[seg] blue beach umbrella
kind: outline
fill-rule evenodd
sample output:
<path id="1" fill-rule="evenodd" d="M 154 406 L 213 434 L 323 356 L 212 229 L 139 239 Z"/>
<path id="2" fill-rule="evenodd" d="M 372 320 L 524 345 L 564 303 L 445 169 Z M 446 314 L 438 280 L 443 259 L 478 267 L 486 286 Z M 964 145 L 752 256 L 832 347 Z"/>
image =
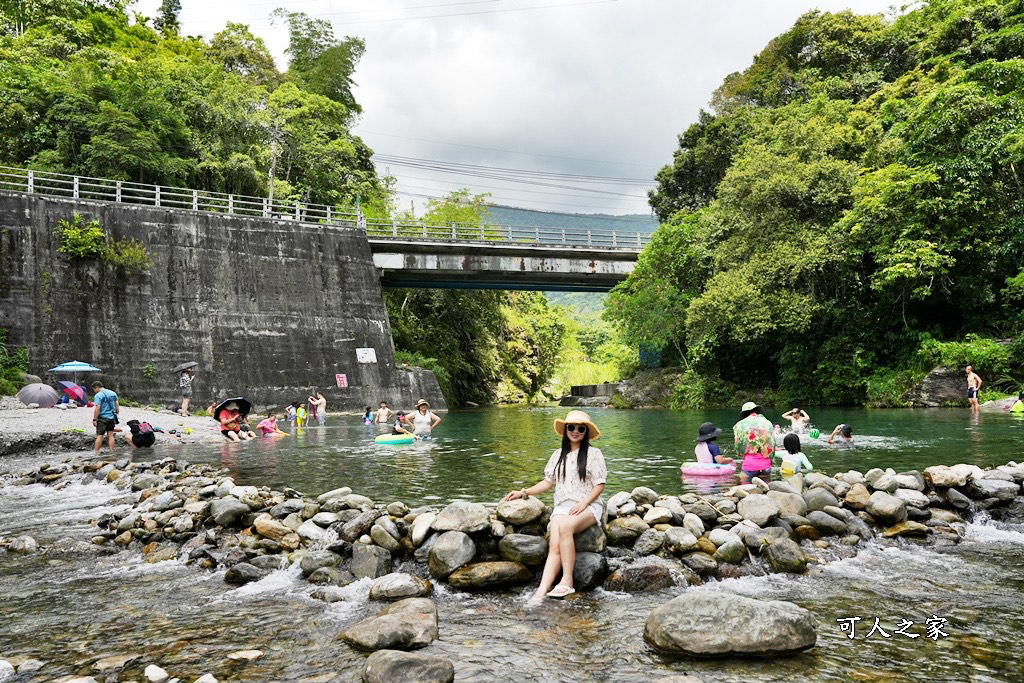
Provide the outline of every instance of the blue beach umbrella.
<path id="1" fill-rule="evenodd" d="M 63 363 L 50 369 L 51 372 L 70 373 L 74 373 L 74 379 L 76 385 L 78 383 L 77 376 L 78 372 L 101 372 L 101 369 L 84 362 L 78 361 L 72 361 Z"/>

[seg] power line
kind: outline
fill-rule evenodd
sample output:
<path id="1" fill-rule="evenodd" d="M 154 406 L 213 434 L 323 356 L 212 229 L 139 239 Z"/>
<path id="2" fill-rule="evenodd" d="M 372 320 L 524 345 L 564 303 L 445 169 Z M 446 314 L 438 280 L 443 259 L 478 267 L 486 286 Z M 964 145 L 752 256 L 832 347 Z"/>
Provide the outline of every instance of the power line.
<path id="1" fill-rule="evenodd" d="M 533 203 L 538 204 L 561 206 L 569 206 L 581 208 L 588 208 L 592 209 L 596 208 L 617 209 L 621 209 L 620 206 L 599 205 L 585 204 L 578 204 L 559 202 L 548 202 L 532 200 L 527 200 Z M 418 197 L 437 200 L 444 201 L 447 197 L 420 193 L 406 192 L 400 192 L 396 191 L 396 193 L 405 196 Z M 504 197 L 492 197 L 490 198 L 505 201 L 510 201 L 515 202 L 524 200 Z"/>
<path id="2" fill-rule="evenodd" d="M 516 154 L 528 156 L 603 164 L 636 166 L 649 168 L 653 165 L 631 162 L 611 161 L 580 158 L 504 149 L 432 140 L 365 130 L 363 131 L 353 131 L 359 134 L 368 134 L 435 144 L 453 146 L 465 148 Z"/>
<path id="3" fill-rule="evenodd" d="M 508 190 L 521 193 L 539 194 L 552 196 L 556 196 L 580 198 L 590 198 L 586 195 L 564 193 L 559 193 L 515 188 L 502 186 L 485 185 L 473 182 L 474 187 L 502 190 Z M 407 179 L 414 179 L 437 183 L 443 183 L 453 185 L 460 185 L 461 183 L 457 181 L 408 175 L 403 175 Z M 646 201 L 647 197 L 636 196 L 637 199 Z"/>
<path id="4" fill-rule="evenodd" d="M 522 177 L 535 177 L 556 180 L 624 185 L 629 184 L 636 184 L 650 187 L 654 186 L 654 182 L 647 179 L 605 176 L 578 174 L 494 166 L 487 166 L 403 156 L 380 153 L 375 153 L 375 157 L 400 165 L 430 165 L 462 170 L 493 173 L 497 172 Z"/>

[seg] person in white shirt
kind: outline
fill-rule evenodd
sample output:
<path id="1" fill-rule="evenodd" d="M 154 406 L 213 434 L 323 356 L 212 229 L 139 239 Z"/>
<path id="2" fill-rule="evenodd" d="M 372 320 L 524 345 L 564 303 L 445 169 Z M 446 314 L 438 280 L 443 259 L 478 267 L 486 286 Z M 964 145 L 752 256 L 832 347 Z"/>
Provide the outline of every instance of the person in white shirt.
<path id="1" fill-rule="evenodd" d="M 416 404 L 416 411 L 406 420 L 411 421 L 414 428 L 414 434 L 421 437 L 429 437 L 434 429 L 440 424 L 441 418 L 436 415 L 429 410 L 429 403 L 424 399 L 420 399 Z"/>
<path id="2" fill-rule="evenodd" d="M 600 437 L 600 431 L 584 411 L 571 411 L 564 420 L 555 420 L 555 432 L 563 438 L 561 448 L 554 450 L 545 468 L 544 480 L 530 487 L 507 494 L 503 500 L 524 499 L 554 488 L 554 508 L 549 526 L 549 549 L 541 580 L 531 601 L 541 601 L 544 597 L 563 598 L 575 592 L 573 585 L 573 571 L 576 558 L 574 536 L 592 526 L 600 523 L 603 516 L 603 504 L 600 497 L 605 487 L 607 473 L 605 461 L 599 448 L 590 447 L 590 441 Z M 552 587 L 560 572 L 562 578 L 556 587 Z"/>

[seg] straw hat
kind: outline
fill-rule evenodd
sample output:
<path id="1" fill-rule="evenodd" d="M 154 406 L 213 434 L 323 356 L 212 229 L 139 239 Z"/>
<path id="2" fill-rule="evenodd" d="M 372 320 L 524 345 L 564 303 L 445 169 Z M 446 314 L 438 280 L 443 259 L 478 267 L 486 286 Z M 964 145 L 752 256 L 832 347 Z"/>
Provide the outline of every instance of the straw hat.
<path id="1" fill-rule="evenodd" d="M 418 407 L 422 405 L 426 405 L 429 409 L 429 404 L 426 400 L 421 398 L 416 402 L 415 406 L 418 410 Z"/>
<path id="2" fill-rule="evenodd" d="M 600 435 L 600 430 L 593 422 L 587 413 L 579 410 L 575 410 L 568 413 L 565 419 L 555 419 L 554 424 L 555 432 L 560 436 L 564 435 L 566 424 L 583 424 L 587 425 L 588 429 L 587 433 L 590 441 L 596 440 Z"/>

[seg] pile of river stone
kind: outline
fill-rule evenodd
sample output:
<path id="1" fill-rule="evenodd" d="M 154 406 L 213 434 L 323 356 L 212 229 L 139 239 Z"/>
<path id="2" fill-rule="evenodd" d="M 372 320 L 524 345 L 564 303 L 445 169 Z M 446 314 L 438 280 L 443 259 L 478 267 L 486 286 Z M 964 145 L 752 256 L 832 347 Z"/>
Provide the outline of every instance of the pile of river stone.
<path id="1" fill-rule="evenodd" d="M 351 599 L 341 588 L 361 578 L 370 578 L 369 598 L 382 601 L 413 600 L 391 606 L 425 618 L 377 616 L 378 624 L 401 623 L 404 635 L 394 636 L 392 628 L 348 629 L 340 637 L 365 650 L 407 650 L 422 647 L 436 636 L 436 612 L 426 607 L 435 580 L 463 590 L 494 590 L 535 582 L 548 550 L 545 534 L 551 508 L 535 497 L 491 506 L 467 502 L 410 508 L 401 502 L 380 504 L 343 486 L 313 498 L 294 490 L 238 485 L 220 469 L 167 458 L 156 463 L 73 461 L 38 468 L 2 479 L 9 485 L 42 482 L 58 486 L 91 477 L 138 494 L 138 501 L 128 509 L 99 518 L 93 544 L 139 547 L 149 562 L 178 558 L 205 568 L 226 567 L 225 582 L 238 586 L 262 578 L 272 571 L 296 564 L 305 580 L 321 586 L 313 595 L 327 601 Z M 892 470 L 847 471 L 833 476 L 812 472 L 766 483 L 759 480 L 715 494 L 662 495 L 644 486 L 608 498 L 606 524 L 592 527 L 576 537 L 577 560 L 573 578 L 578 592 L 601 586 L 609 590 L 635 592 L 699 583 L 706 577 L 723 578 L 765 572 L 803 573 L 811 565 L 853 555 L 861 542 L 951 544 L 960 540 L 957 526 L 984 509 L 994 517 L 1024 522 L 1024 467 L 1012 462 L 989 470 L 964 464 L 897 473 Z M 661 649 L 683 652 L 677 624 L 674 639 L 659 638 L 648 622 L 647 641 Z M 0 541 L 9 550 L 31 552 L 31 538 Z M 805 647 L 791 642 L 783 651 Z"/>

